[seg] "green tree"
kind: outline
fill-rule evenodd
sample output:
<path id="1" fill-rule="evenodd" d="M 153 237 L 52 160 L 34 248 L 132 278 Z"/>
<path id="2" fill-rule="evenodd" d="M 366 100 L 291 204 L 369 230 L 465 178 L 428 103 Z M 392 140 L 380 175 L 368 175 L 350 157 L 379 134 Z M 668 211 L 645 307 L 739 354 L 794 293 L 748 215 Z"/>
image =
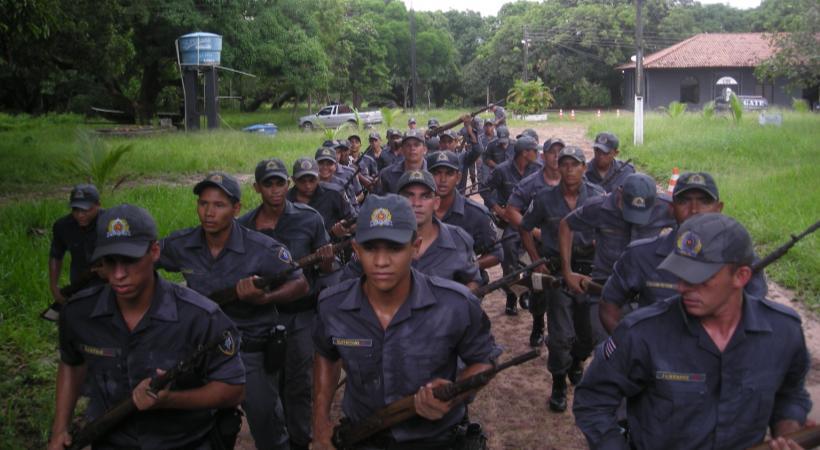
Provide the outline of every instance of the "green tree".
<path id="1" fill-rule="evenodd" d="M 516 80 L 514 85 L 510 90 L 507 97 L 507 108 L 518 114 L 533 114 L 545 111 L 555 101 L 549 90 L 539 78 L 535 80 L 526 82 L 522 80 Z"/>

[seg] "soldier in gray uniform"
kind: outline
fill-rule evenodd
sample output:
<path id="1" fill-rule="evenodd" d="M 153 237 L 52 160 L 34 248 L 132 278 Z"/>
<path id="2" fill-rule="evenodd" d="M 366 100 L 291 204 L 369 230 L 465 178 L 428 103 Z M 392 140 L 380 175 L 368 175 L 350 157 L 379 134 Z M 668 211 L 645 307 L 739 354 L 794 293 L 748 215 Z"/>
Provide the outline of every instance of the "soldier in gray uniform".
<path id="1" fill-rule="evenodd" d="M 560 412 L 566 411 L 567 375 L 573 384 L 579 383 L 583 361 L 590 355 L 594 345 L 588 299 L 582 294 L 572 294 L 560 289 L 548 289 L 534 296 L 532 307 L 538 314 L 533 313 L 533 328 L 530 345 L 540 345 L 540 339 L 543 335 L 543 313 L 546 305 L 549 337 L 547 344 L 549 351 L 547 366 L 553 380 L 552 389 L 548 404 L 551 411 Z M 549 263 L 538 267 L 536 271 L 547 274 L 558 274 L 561 270 L 559 244 L 559 224 L 562 218 L 577 208 L 583 207 L 591 199 L 605 194 L 602 189 L 584 179 L 585 161 L 583 152 L 579 147 L 569 146 L 562 149 L 558 157 L 561 180 L 559 186 L 543 188 L 535 197 L 521 224 L 523 245 L 533 261 L 543 256 L 549 258 Z M 593 253 L 593 235 L 590 228 L 582 232 L 573 233 L 572 250 L 576 265 Z M 531 232 L 536 228 L 540 228 L 541 248 L 537 248 Z"/>
<path id="2" fill-rule="evenodd" d="M 358 204 L 356 200 L 355 188 L 353 183 L 348 184 L 347 179 L 351 177 L 353 173 L 339 172 L 339 166 L 336 153 L 333 147 L 328 147 L 324 146 L 316 150 L 315 157 L 318 167 L 319 181 L 320 185 L 329 186 L 334 190 L 338 189 L 342 193 L 344 198 L 348 203 L 350 212 L 353 213 L 358 210 Z M 333 140 L 330 145 L 335 145 Z"/>
<path id="3" fill-rule="evenodd" d="M 426 150 L 424 136 L 420 130 L 408 130 L 401 139 L 401 151 L 402 159 L 381 170 L 377 184 L 376 193 L 381 194 L 398 192 L 398 181 L 405 172 L 412 170 L 421 170 L 426 169 L 426 163 L 425 158 Z"/>
<path id="4" fill-rule="evenodd" d="M 515 186 L 524 178 L 539 171 L 540 167 L 534 162 L 537 157 L 537 144 L 532 138 L 524 137 L 515 143 L 515 159 L 504 162 L 495 167 L 486 186 L 492 190 L 482 194 L 486 206 L 501 219 L 505 221 L 502 238 L 511 235 L 518 235 L 517 227 L 510 225 L 506 222 L 507 218 L 507 202 Z M 501 266 L 505 275 L 516 269 L 521 251 L 521 245 L 520 238 L 516 237 L 505 241 L 503 245 L 504 259 Z M 516 303 L 517 299 L 515 293 L 507 289 L 507 299 L 505 313 L 509 315 L 517 315 Z"/>
<path id="5" fill-rule="evenodd" d="M 472 166 L 473 168 L 476 162 L 483 155 L 483 150 L 472 126 L 473 120 L 472 116 L 468 114 L 461 117 L 462 122 L 464 126 L 463 131 L 465 151 L 456 153 L 459 157 L 460 170 L 463 174 L 467 174 Z M 453 152 L 457 152 L 458 144 L 458 134 L 451 130 L 447 130 L 439 136 L 440 141 L 439 150 L 448 150 Z M 465 176 L 460 179 L 458 187 L 462 190 L 466 188 L 467 177 Z"/>
<path id="6" fill-rule="evenodd" d="M 108 284 L 95 286 L 79 292 L 65 306 L 60 316 L 59 329 L 60 360 L 58 371 L 55 415 L 48 449 L 61 450 L 71 443 L 69 430 L 74 409 L 84 383 L 88 390 L 89 402 L 86 414 L 92 421 L 122 401 L 132 398 L 138 411 L 93 444 L 94 449 L 170 448 L 210 449 L 215 409 L 236 407 L 244 395 L 245 372 L 237 351 L 238 335 L 234 326 L 217 305 L 192 290 L 166 281 L 155 273 L 154 264 L 160 257 L 156 225 L 152 217 L 143 209 L 128 204 L 109 209 L 101 214 L 93 260 L 100 261 L 108 279 Z M 158 392 L 149 391 L 149 383 L 159 370 L 168 370 L 203 346 L 223 338 L 220 351 L 215 350 L 206 356 L 195 372 L 180 378 L 173 385 Z"/>
<path id="7" fill-rule="evenodd" d="M 494 104 L 490 104 L 490 110 L 494 115 L 494 123 L 496 127 L 502 126 L 506 126 L 506 118 L 507 118 L 505 109 L 502 106 Z"/>
<path id="8" fill-rule="evenodd" d="M 344 416 L 355 423 L 367 417 L 388 404 L 408 395 L 414 395 L 414 407 L 418 415 L 370 438 L 357 449 L 450 449 L 454 447 L 455 427 L 466 417 L 463 403 L 444 403 L 435 399 L 431 389 L 475 374 L 490 367 L 493 344 L 489 320 L 482 310 L 477 299 L 460 284 L 434 276 L 427 276 L 412 268 L 413 257 L 422 244 L 416 233 L 416 218 L 406 199 L 390 194 L 384 197 L 372 195 L 365 200 L 358 221 L 354 249 L 364 268 L 365 277 L 349 280 L 322 292 L 319 303 L 319 314 L 314 333 L 316 352 L 314 371 L 316 390 L 313 419 L 315 434 L 313 448 L 317 450 L 331 449 L 332 426 L 330 410 L 342 367 L 347 375 L 342 409 Z M 457 370 L 459 359 L 467 365 L 462 371 Z"/>
<path id="9" fill-rule="evenodd" d="M 258 448 L 288 448 L 288 437 L 281 403 L 276 386 L 279 382 L 279 373 L 265 370 L 264 352 L 267 346 L 271 331 L 279 319 L 276 305 L 288 303 L 307 294 L 310 287 L 299 269 L 293 272 L 282 285 L 261 290 L 253 285 L 254 276 L 274 277 L 291 268 L 294 263 L 288 249 L 272 238 L 239 225 L 235 219 L 241 208 L 241 192 L 238 182 L 230 175 L 218 172 L 210 174 L 194 187 L 194 194 L 198 196 L 197 209 L 201 225 L 175 232 L 161 241 L 161 256 L 156 266 L 169 271 L 182 273 L 189 287 L 206 296 L 234 285 L 238 299 L 221 307 L 236 324 L 242 334 L 241 355 L 247 371 L 247 395 L 242 404 L 248 420 L 254 440 Z"/>
<path id="10" fill-rule="evenodd" d="M 615 135 L 607 132 L 603 132 L 598 134 L 593 145 L 594 152 L 594 156 L 588 165 L 586 176 L 587 180 L 600 185 L 608 193 L 623 185 L 627 176 L 635 172 L 634 167 L 630 164 L 617 160 L 619 141 Z"/>
<path id="11" fill-rule="evenodd" d="M 492 140 L 496 139 L 496 134 L 493 121 L 490 119 L 485 119 L 482 132 L 478 136 L 479 143 L 484 153 Z M 484 163 L 484 158 L 482 152 L 482 157 L 477 160 L 478 169 L 477 174 L 478 178 L 478 182 L 480 185 L 484 185 L 490 174 L 491 168 Z"/>
<path id="12" fill-rule="evenodd" d="M 393 164 L 401 161 L 404 157 L 401 150 L 402 142 L 402 133 L 398 130 L 390 128 L 386 131 L 387 145 L 383 150 L 378 160 L 378 171 L 380 172 L 385 168 Z"/>
<path id="13" fill-rule="evenodd" d="M 496 129 L 496 137 L 486 145 L 482 158 L 482 164 L 486 167 L 485 171 L 487 175 L 485 178 L 485 183 L 489 181 L 491 172 L 495 169 L 495 167 L 506 160 L 507 150 L 512 143 L 510 141 L 510 133 L 506 126 L 503 126 Z"/>
<path id="14" fill-rule="evenodd" d="M 347 140 L 338 140 L 333 142 L 332 148 L 335 150 L 337 162 L 335 176 L 348 185 L 346 190 L 354 210 L 358 210 L 359 202 L 362 194 L 363 188 L 356 173 L 356 169 L 350 166 L 350 149 L 351 143 Z"/>
<path id="15" fill-rule="evenodd" d="M 544 145 L 544 150 L 541 154 L 542 160 L 542 170 L 531 174 L 521 180 L 514 188 L 507 202 L 507 211 L 509 222 L 515 226 L 519 226 L 524 213 L 527 211 L 533 199 L 543 188 L 557 186 L 560 181 L 561 177 L 558 167 L 558 156 L 560 152 L 565 146 L 564 142 L 560 139 L 549 139 Z"/>
<path id="16" fill-rule="evenodd" d="M 316 210 L 304 204 L 290 202 L 286 197 L 289 179 L 285 164 L 279 159 L 262 160 L 256 167 L 254 188 L 262 197 L 262 204 L 237 220 L 241 225 L 272 237 L 286 246 L 295 261 L 315 252 L 321 255 L 319 266 L 302 269 L 310 287 L 310 294 L 289 303 L 278 305 L 279 317 L 278 323 L 287 327 L 287 343 L 285 360 L 281 362 L 283 367 L 280 397 L 283 401 L 291 449 L 307 448 L 310 438 L 311 384 L 313 349 L 311 337 L 311 327 L 315 318 L 316 300 L 318 296 L 320 276 L 331 273 L 334 269 L 334 253 L 321 216 Z"/>
<path id="17" fill-rule="evenodd" d="M 657 269 L 659 265 L 673 250 L 675 245 L 675 230 L 671 229 L 655 237 L 633 241 L 616 262 L 602 292 L 599 312 L 601 321 L 608 333 L 612 333 L 622 317 L 622 309 L 634 300 L 642 307 L 675 295 L 677 279 L 671 273 Z M 674 189 L 671 207 L 677 227 L 690 217 L 701 213 L 722 211 L 723 203 L 719 198 L 718 187 L 710 174 L 703 172 L 687 173 L 681 175 Z M 747 294 L 757 297 L 765 297 L 767 290 L 765 277 L 762 271 L 754 274 L 751 280 L 744 289 Z"/>
<path id="18" fill-rule="evenodd" d="M 361 169 L 361 174 L 368 178 L 366 185 L 369 190 L 373 188 L 372 184 L 374 179 L 376 178 L 380 170 L 379 167 L 380 156 L 384 150 L 381 143 L 381 138 L 378 132 L 372 132 L 369 136 L 369 145 L 359 162 L 359 166 Z"/>
<path id="19" fill-rule="evenodd" d="M 436 192 L 440 199 L 438 207 L 435 212 L 437 218 L 442 222 L 460 227 L 466 231 L 473 239 L 475 243 L 475 248 L 489 248 L 497 239 L 497 231 L 488 210 L 482 205 L 461 195 L 455 187 L 462 176 L 460 160 L 457 155 L 449 151 L 433 152 L 427 156 L 427 163 L 436 183 Z M 488 252 L 478 255 L 478 265 L 481 272 L 482 280 L 485 284 L 490 280 L 485 270 L 500 263 L 503 259 L 502 245 L 496 245 Z"/>
<path id="20" fill-rule="evenodd" d="M 307 158 L 299 158 L 294 163 L 292 174 L 294 185 L 288 192 L 287 199 L 292 202 L 305 204 L 319 212 L 323 219 L 326 229 L 332 238 L 339 240 L 351 234 L 354 215 L 348 198 L 339 186 L 333 183 L 319 182 L 319 166 L 315 159 Z"/>
<path id="21" fill-rule="evenodd" d="M 744 449 L 763 441 L 769 428 L 775 437 L 796 431 L 804 425 L 812 404 L 804 385 L 810 362 L 799 317 L 791 308 L 744 293 L 744 287 L 752 277 L 753 247 L 749 234 L 737 221 L 717 213 L 704 213 L 693 216 L 679 227 L 674 250 L 659 267 L 676 275 L 678 295 L 640 309 L 625 317 L 609 339 L 597 348 L 593 361 L 576 391 L 573 410 L 577 425 L 585 435 L 592 449 Z M 630 443 L 626 442 L 615 413 L 624 398 L 627 403 Z M 800 448 L 795 444 L 782 441 L 776 445 L 780 448 Z"/>

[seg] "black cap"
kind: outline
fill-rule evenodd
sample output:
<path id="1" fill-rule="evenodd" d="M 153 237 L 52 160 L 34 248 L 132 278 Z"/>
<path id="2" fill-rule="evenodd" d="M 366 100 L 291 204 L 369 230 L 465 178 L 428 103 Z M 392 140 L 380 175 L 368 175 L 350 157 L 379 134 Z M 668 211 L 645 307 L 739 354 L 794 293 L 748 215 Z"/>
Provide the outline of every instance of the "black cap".
<path id="1" fill-rule="evenodd" d="M 659 266 L 659 269 L 665 270 L 691 284 L 699 284 L 705 282 L 726 264 L 751 265 L 754 259 L 752 240 L 746 229 L 734 219 L 719 213 L 702 213 L 691 217 L 682 224 L 678 230 L 675 249 L 664 260 Z"/>
<path id="2" fill-rule="evenodd" d="M 539 139 L 539 137 L 537 133 L 534 129 L 528 128 L 530 129 L 526 129 L 516 136 L 516 139 L 520 138 L 524 136 L 528 136 L 532 138 L 537 142 Z"/>
<path id="3" fill-rule="evenodd" d="M 306 175 L 310 175 L 318 177 L 318 164 L 315 159 L 307 158 L 299 158 L 294 162 L 293 171 L 293 178 L 298 179 Z"/>
<path id="4" fill-rule="evenodd" d="M 326 140 L 322 143 L 322 147 L 335 148 L 335 147 L 338 143 L 338 141 L 336 140 Z"/>
<path id="5" fill-rule="evenodd" d="M 96 231 L 96 240 L 95 249 L 92 255 L 92 261 L 96 261 L 105 256 L 116 255 L 134 258 L 139 258 L 145 255 L 151 242 L 157 240 L 157 227 L 155 221 L 147 211 L 134 205 L 124 204 L 106 210 L 101 214 Z"/>
<path id="6" fill-rule="evenodd" d="M 362 244 L 374 240 L 382 239 L 403 244 L 409 243 L 417 229 L 417 221 L 409 201 L 405 198 L 395 194 L 388 194 L 384 196 L 374 195 L 367 195 L 358 215 L 355 239 L 357 243 Z"/>
<path id="7" fill-rule="evenodd" d="M 409 130 L 403 135 L 401 141 L 402 144 L 408 140 L 413 139 L 417 140 L 424 144 L 426 140 L 425 139 L 425 134 L 421 130 L 417 129 Z"/>
<path id="8" fill-rule="evenodd" d="M 453 140 L 453 141 L 457 140 L 458 136 L 456 132 L 452 129 L 448 129 L 438 134 L 439 138 L 440 139 L 445 136 Z"/>
<path id="9" fill-rule="evenodd" d="M 673 191 L 673 198 L 678 195 L 691 190 L 700 190 L 708 194 L 715 200 L 719 200 L 719 193 L 714 179 L 709 173 L 703 172 L 686 172 L 681 175 L 678 180 Z"/>
<path id="10" fill-rule="evenodd" d="M 582 149 L 576 146 L 566 146 L 561 149 L 558 155 L 557 160 L 560 164 L 561 159 L 565 157 L 570 157 L 574 159 L 583 164 L 587 163 L 586 162 L 584 153 Z"/>
<path id="11" fill-rule="evenodd" d="M 428 120 L 427 125 L 428 128 L 432 128 L 440 126 L 440 124 L 438 120 L 434 118 L 432 118 Z"/>
<path id="12" fill-rule="evenodd" d="M 335 146 L 334 149 L 338 151 L 338 150 L 343 148 L 347 150 L 351 148 L 350 142 L 346 139 L 341 139 L 337 141 Z"/>
<path id="13" fill-rule="evenodd" d="M 78 184 L 73 187 L 70 195 L 69 206 L 72 208 L 76 208 L 84 210 L 88 210 L 100 202 L 100 196 L 96 187 L 92 184 Z"/>
<path id="14" fill-rule="evenodd" d="M 432 172 L 436 167 L 446 167 L 460 171 L 459 157 L 454 152 L 447 150 L 449 151 L 437 151 L 430 154 L 426 158 L 428 170 Z"/>
<path id="15" fill-rule="evenodd" d="M 566 145 L 562 139 L 558 138 L 551 138 L 544 142 L 543 147 L 543 151 L 549 151 L 551 147 L 558 145 L 562 148 L 566 147 Z"/>
<path id="16" fill-rule="evenodd" d="M 283 161 L 277 158 L 271 158 L 259 162 L 256 167 L 255 172 L 255 178 L 256 182 L 261 182 L 273 177 L 276 177 L 288 181 L 288 175 L 286 167 Z"/>
<path id="17" fill-rule="evenodd" d="M 431 191 L 436 192 L 437 187 L 434 179 L 431 173 L 426 170 L 413 170 L 409 171 L 406 171 L 400 178 L 398 182 L 398 192 L 400 192 L 407 186 L 415 184 L 420 184 L 430 189 Z"/>
<path id="18" fill-rule="evenodd" d="M 592 147 L 601 151 L 605 153 L 609 153 L 613 151 L 618 149 L 619 145 L 619 140 L 613 133 L 603 132 L 596 135 L 595 142 Z"/>
<path id="19" fill-rule="evenodd" d="M 496 128 L 496 136 L 499 143 L 504 144 L 509 144 L 509 139 L 510 133 L 508 127 L 501 125 Z"/>
<path id="20" fill-rule="evenodd" d="M 386 131 L 387 138 L 389 139 L 393 137 L 401 137 L 402 133 L 397 129 L 393 129 L 391 128 Z"/>
<path id="21" fill-rule="evenodd" d="M 372 139 L 381 140 L 380 134 L 377 132 L 371 132 L 369 135 L 369 140 L 374 140 Z"/>
<path id="22" fill-rule="evenodd" d="M 193 191 L 195 195 L 200 195 L 203 190 L 208 187 L 216 187 L 222 190 L 230 197 L 237 201 L 241 199 L 241 189 L 238 181 L 232 176 L 223 172 L 212 172 L 206 176 L 206 178 L 195 185 Z"/>
<path id="23" fill-rule="evenodd" d="M 327 160 L 331 161 L 335 163 L 337 162 L 336 158 L 335 149 L 328 147 L 321 147 L 315 151 L 315 159 L 317 163 L 320 161 Z"/>
<path id="24" fill-rule="evenodd" d="M 361 142 L 361 138 L 360 136 L 356 134 L 353 134 L 349 136 L 348 135 L 347 140 L 350 141 L 356 140 L 360 142 Z"/>
<path id="25" fill-rule="evenodd" d="M 527 150 L 538 150 L 538 145 L 536 140 L 528 136 L 522 136 L 516 141 L 514 149 L 516 154 L 520 153 Z"/>

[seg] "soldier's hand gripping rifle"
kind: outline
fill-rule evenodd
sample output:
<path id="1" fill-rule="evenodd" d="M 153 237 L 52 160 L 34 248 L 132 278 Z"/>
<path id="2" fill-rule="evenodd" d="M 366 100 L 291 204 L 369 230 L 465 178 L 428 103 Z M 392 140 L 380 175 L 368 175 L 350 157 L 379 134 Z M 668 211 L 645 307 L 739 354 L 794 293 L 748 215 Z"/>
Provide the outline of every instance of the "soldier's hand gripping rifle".
<path id="1" fill-rule="evenodd" d="M 358 423 L 353 424 L 344 420 L 334 428 L 332 443 L 339 450 L 349 449 L 356 444 L 379 432 L 416 416 L 413 394 L 394 402 Z M 436 399 L 445 402 L 451 401 L 460 395 L 481 388 L 490 382 L 496 374 L 506 369 L 531 360 L 539 356 L 538 351 L 534 350 L 513 358 L 508 361 L 454 383 L 439 386 L 433 389 L 433 394 Z"/>
<path id="2" fill-rule="evenodd" d="M 286 269 L 271 276 L 267 277 L 257 277 L 253 279 L 253 285 L 258 289 L 268 289 L 280 285 L 286 281 L 292 274 L 298 270 L 310 267 L 318 263 L 322 259 L 318 251 L 301 258 Z M 211 293 L 207 297 L 221 306 L 224 306 L 232 302 L 239 301 L 235 285 Z M 332 245 L 334 254 L 346 249 L 350 244 L 353 239 L 349 238 Z"/>
<path id="3" fill-rule="evenodd" d="M 769 265 L 776 261 L 787 253 L 795 244 L 808 235 L 820 228 L 820 220 L 809 227 L 801 233 L 797 235 L 792 235 L 789 241 L 779 247 L 751 266 L 752 272 L 756 273 L 764 269 Z M 582 286 L 587 293 L 597 294 L 601 293 L 606 280 L 593 280 L 587 281 L 583 281 Z"/>
<path id="4" fill-rule="evenodd" d="M 451 121 L 434 128 L 435 129 L 428 130 L 427 134 L 431 137 L 436 136 L 445 131 L 453 128 L 463 123 L 461 117 L 460 117 Z M 470 117 L 473 117 L 486 111 L 494 104 L 500 106 L 507 99 L 503 99 L 496 102 L 488 105 L 478 110 L 469 113 Z"/>
<path id="5" fill-rule="evenodd" d="M 473 294 L 480 298 L 493 291 L 502 288 L 502 287 L 511 285 L 521 280 L 524 273 L 531 271 L 542 264 L 547 263 L 547 258 L 541 258 L 530 264 L 506 275 L 499 279 L 480 287 L 476 288 L 473 292 Z"/>
<path id="6" fill-rule="evenodd" d="M 148 385 L 151 392 L 157 393 L 165 388 L 181 376 L 195 371 L 200 364 L 202 359 L 211 352 L 217 349 L 227 356 L 232 356 L 237 350 L 239 344 L 229 330 L 225 330 L 220 337 L 199 347 L 194 352 L 161 375 L 156 376 Z M 99 417 L 77 431 L 72 433 L 71 444 L 67 450 L 79 450 L 88 446 L 99 440 L 137 411 L 133 398 L 130 394 L 126 398 Z"/>
<path id="7" fill-rule="evenodd" d="M 88 270 L 82 273 L 81 273 L 76 282 L 69 284 L 59 289 L 60 293 L 64 299 L 68 300 L 72 296 L 81 290 L 85 288 L 94 281 L 100 279 L 98 274 L 92 270 Z M 50 306 L 43 311 L 40 315 L 42 319 L 56 322 L 63 305 L 61 302 L 54 301 Z"/>
<path id="8" fill-rule="evenodd" d="M 806 427 L 795 432 L 785 434 L 782 437 L 793 440 L 800 448 L 811 449 L 820 446 L 820 426 L 816 425 L 814 426 Z M 769 450 L 770 448 L 767 440 L 747 449 L 750 450 Z"/>

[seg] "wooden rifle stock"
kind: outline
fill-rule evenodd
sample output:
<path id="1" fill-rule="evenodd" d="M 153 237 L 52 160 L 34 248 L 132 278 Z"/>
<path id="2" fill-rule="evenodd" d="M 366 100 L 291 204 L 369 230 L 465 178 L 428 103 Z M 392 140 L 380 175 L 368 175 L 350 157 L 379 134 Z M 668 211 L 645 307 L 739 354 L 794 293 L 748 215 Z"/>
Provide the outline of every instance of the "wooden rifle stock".
<path id="1" fill-rule="evenodd" d="M 67 450 L 80 450 L 92 444 L 106 435 L 130 416 L 138 410 L 130 393 L 127 397 L 96 419 L 72 434 L 72 442 Z M 203 356 L 218 348 L 225 354 L 229 356 L 233 355 L 238 347 L 238 343 L 227 329 L 218 338 L 200 347 L 190 355 L 162 374 L 151 380 L 149 387 L 150 391 L 157 392 L 163 389 L 182 375 L 194 370 Z"/>
<path id="2" fill-rule="evenodd" d="M 473 291 L 473 294 L 478 297 L 482 297 L 487 294 L 493 291 L 508 285 L 511 285 L 520 279 L 521 274 L 532 270 L 542 264 L 546 264 L 548 260 L 547 258 L 541 258 L 526 266 L 508 274 L 499 279 L 478 288 Z"/>
<path id="3" fill-rule="evenodd" d="M 461 117 L 460 117 L 451 121 L 441 125 L 431 130 L 428 130 L 428 134 L 430 137 L 439 135 L 441 133 L 457 126 L 462 123 Z M 490 108 L 490 104 L 480 109 L 469 113 L 470 116 L 473 117 L 486 111 Z M 506 99 L 502 99 L 492 104 L 500 106 Z"/>
<path id="4" fill-rule="evenodd" d="M 788 433 L 781 437 L 793 440 L 804 449 L 811 449 L 820 446 L 820 425 L 814 425 L 816 426 L 807 427 L 792 433 Z M 764 441 L 748 449 L 749 450 L 767 450 L 770 448 L 768 442 Z"/>
<path id="5" fill-rule="evenodd" d="M 292 274 L 297 270 L 306 268 L 317 264 L 321 258 L 317 251 L 301 258 L 286 269 L 270 277 L 256 277 L 253 281 L 254 286 L 259 289 L 266 289 L 284 283 L 288 278 Z M 207 297 L 221 306 L 234 302 L 238 300 L 236 289 L 236 284 L 211 293 Z M 348 238 L 333 245 L 333 252 L 337 253 L 347 248 L 350 244 L 352 239 Z"/>
<path id="6" fill-rule="evenodd" d="M 344 421 L 334 429 L 333 438 L 333 445 L 340 450 L 344 450 L 370 437 L 379 432 L 409 419 L 417 415 L 414 406 L 414 395 L 409 395 L 386 406 L 357 424 L 353 424 Z M 433 395 L 439 400 L 446 402 L 450 401 L 462 394 L 481 388 L 490 382 L 496 374 L 510 367 L 522 364 L 539 356 L 537 349 L 532 351 L 519 355 L 503 363 L 459 381 L 434 388 Z"/>

